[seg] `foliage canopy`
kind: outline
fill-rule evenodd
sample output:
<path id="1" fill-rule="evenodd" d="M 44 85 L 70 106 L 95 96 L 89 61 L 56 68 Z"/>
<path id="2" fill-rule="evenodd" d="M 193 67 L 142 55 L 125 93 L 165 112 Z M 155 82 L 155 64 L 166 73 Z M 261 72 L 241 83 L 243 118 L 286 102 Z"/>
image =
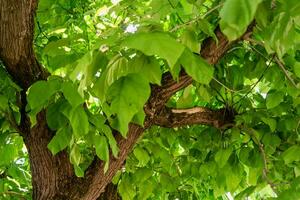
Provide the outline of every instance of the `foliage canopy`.
<path id="1" fill-rule="evenodd" d="M 33 43 L 37 60 L 49 73 L 48 79 L 37 81 L 28 88 L 26 112 L 33 128 L 38 122 L 37 114 L 46 109 L 47 126 L 55 133 L 47 148 L 56 156 L 62 151 L 67 151 L 76 176 L 83 178 L 95 155 L 104 162 L 104 172 L 110 169 L 110 159 L 117 159 L 122 149 L 118 143 L 121 138 L 129 137 L 131 126 L 145 127 L 145 131 L 122 167 L 115 175 L 112 182 L 118 185 L 118 191 L 123 200 L 170 199 L 225 199 L 232 195 L 236 199 L 276 199 L 300 199 L 300 129 L 300 0 L 110 0 L 40 0 L 35 19 L 35 31 Z M 21 124 L 18 95 L 23 88 L 7 73 L 4 60 L 0 68 L 0 198 L 9 199 L 30 198 L 32 190 L 29 157 L 16 125 Z M 164 108 L 158 112 L 151 100 L 156 93 L 168 87 L 166 96 L 161 96 Z M 213 43 L 222 48 L 207 49 Z"/>

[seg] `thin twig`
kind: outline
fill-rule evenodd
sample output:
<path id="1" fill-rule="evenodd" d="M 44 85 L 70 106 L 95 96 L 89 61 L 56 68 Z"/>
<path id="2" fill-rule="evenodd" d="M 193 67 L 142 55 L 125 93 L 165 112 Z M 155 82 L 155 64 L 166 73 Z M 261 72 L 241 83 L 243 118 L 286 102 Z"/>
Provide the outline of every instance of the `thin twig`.
<path id="1" fill-rule="evenodd" d="M 16 131 L 20 132 L 20 127 L 17 122 L 13 114 L 14 111 L 13 110 L 9 104 L 8 105 L 8 110 L 9 111 L 5 112 L 5 116 L 6 116 L 10 124 Z"/>
<path id="2" fill-rule="evenodd" d="M 226 101 L 219 91 L 213 87 L 212 88 L 215 92 L 216 90 L 216 93 L 220 96 L 222 100 L 219 100 L 218 98 L 216 99 L 220 101 L 225 104 L 226 104 Z M 218 97 L 217 95 L 216 97 Z"/>
<path id="3" fill-rule="evenodd" d="M 176 26 L 172 29 L 171 28 L 170 32 L 173 32 L 179 29 L 180 28 L 185 27 L 183 26 L 189 25 L 201 19 L 203 19 L 219 8 L 224 5 L 222 4 L 224 3 L 220 3 L 220 4 L 214 7 L 208 11 L 202 16 L 197 16 L 199 17 L 194 18 L 191 20 L 182 24 L 180 24 Z"/>
<path id="4" fill-rule="evenodd" d="M 251 43 L 256 44 L 262 46 L 264 46 L 263 43 L 252 38 L 249 37 L 244 39 L 245 41 L 249 41 Z"/>
<path id="5" fill-rule="evenodd" d="M 230 88 L 225 85 L 214 77 L 212 79 L 215 81 L 227 90 L 233 93 L 239 92 L 241 90 L 238 91 Z"/>
<path id="6" fill-rule="evenodd" d="M 250 94 L 250 93 L 257 85 L 262 79 L 263 78 L 265 73 L 270 66 L 275 56 L 274 54 L 273 56 L 266 67 L 257 81 L 257 83 L 256 81 L 254 85 L 252 85 L 252 87 L 250 89 L 240 100 L 233 104 L 234 105 L 235 105 L 240 102 Z"/>
<path id="7" fill-rule="evenodd" d="M 40 33 L 47 39 L 49 40 L 48 36 L 46 35 L 42 29 L 38 20 L 36 20 Z"/>
<path id="8" fill-rule="evenodd" d="M 263 177 L 270 186 L 275 194 L 277 194 L 276 186 L 274 184 L 267 176 L 269 171 L 268 169 L 267 162 L 268 164 L 268 159 L 264 149 L 264 147 L 262 143 L 260 141 L 255 135 L 253 129 L 245 127 L 242 127 L 243 130 L 246 131 L 253 140 L 258 146 L 260 153 L 263 159 Z"/>
<path id="9" fill-rule="evenodd" d="M 4 195 L 17 196 L 21 198 L 23 200 L 24 199 L 25 200 L 25 195 L 24 195 L 21 193 L 16 192 L 12 191 L 4 191 L 6 192 L 1 192 L 0 195 Z"/>
<path id="10" fill-rule="evenodd" d="M 293 79 L 288 73 L 288 72 L 285 68 L 283 63 L 282 63 L 279 59 L 276 55 L 275 59 L 274 59 L 280 68 L 284 73 L 286 77 L 291 83 L 293 86 L 299 89 L 299 88 Z M 261 42 L 254 40 L 250 38 L 247 38 L 246 40 L 252 43 L 257 44 L 261 46 L 264 46 Z M 250 46 L 251 48 L 265 58 L 266 58 L 262 53 L 258 51 L 255 47 L 251 46 Z"/>
<path id="11" fill-rule="evenodd" d="M 176 15 L 181 23 L 184 24 L 184 22 L 178 13 L 176 11 Z M 172 4 L 170 0 L 168 0 L 168 1 L 170 5 L 173 9 L 176 9 L 174 5 Z"/>
<path id="12" fill-rule="evenodd" d="M 294 87 L 298 88 L 298 87 L 297 85 L 288 73 L 288 72 L 285 68 L 283 63 L 279 60 L 277 56 L 276 55 L 275 60 L 276 62 L 280 68 L 284 73 L 287 79 L 291 82 Z"/>

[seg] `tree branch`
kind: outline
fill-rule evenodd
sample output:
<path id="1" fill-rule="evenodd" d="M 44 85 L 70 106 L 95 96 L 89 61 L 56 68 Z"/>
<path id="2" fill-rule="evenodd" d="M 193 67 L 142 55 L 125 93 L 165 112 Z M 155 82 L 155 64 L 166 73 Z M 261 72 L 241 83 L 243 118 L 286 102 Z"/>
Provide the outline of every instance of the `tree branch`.
<path id="1" fill-rule="evenodd" d="M 100 195 L 104 191 L 106 186 L 110 183 L 113 177 L 120 168 L 122 167 L 123 163 L 132 149 L 138 139 L 144 131 L 144 128 L 134 124 L 129 124 L 129 132 L 127 138 L 123 138 L 119 133 L 116 137 L 120 151 L 118 158 L 114 158 L 111 154 L 110 156 L 109 167 L 108 171 L 104 174 L 104 163 L 98 159 L 94 161 L 87 171 L 85 178 L 85 184 L 89 185 L 89 189 L 81 199 L 82 200 L 97 199 Z"/>
<path id="2" fill-rule="evenodd" d="M 285 68 L 283 63 L 281 62 L 277 56 L 276 55 L 275 60 L 276 62 L 285 75 L 286 77 L 295 88 L 298 88 L 297 84 L 295 82 L 291 76 L 290 76 L 288 72 Z"/>
<path id="3" fill-rule="evenodd" d="M 267 162 L 268 164 L 268 159 L 264 149 L 264 146 L 257 137 L 256 137 L 253 129 L 245 127 L 241 127 L 242 130 L 246 131 L 247 134 L 251 137 L 254 142 L 258 147 L 263 160 L 263 168 L 262 172 L 263 178 L 268 183 L 275 194 L 278 194 L 278 190 L 277 192 L 276 187 L 273 182 L 269 179 L 268 174 L 269 172 Z"/>
<path id="4" fill-rule="evenodd" d="M 193 125 L 197 124 L 213 126 L 213 127 L 220 128 L 227 124 L 232 124 L 234 119 L 234 113 L 230 112 L 225 109 L 214 110 L 204 107 L 198 107 L 187 109 L 171 109 L 167 107 L 166 106 L 159 116 L 155 118 L 153 124 L 156 125 L 169 128 L 179 127 L 189 125 Z"/>

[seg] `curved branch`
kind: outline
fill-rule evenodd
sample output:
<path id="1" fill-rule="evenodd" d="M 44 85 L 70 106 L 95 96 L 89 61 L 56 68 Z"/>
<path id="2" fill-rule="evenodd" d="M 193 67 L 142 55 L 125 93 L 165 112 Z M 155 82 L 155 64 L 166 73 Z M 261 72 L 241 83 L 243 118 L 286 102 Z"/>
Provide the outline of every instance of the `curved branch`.
<path id="1" fill-rule="evenodd" d="M 88 191 L 79 199 L 84 200 L 97 199 L 104 191 L 106 187 L 111 181 L 113 177 L 116 173 L 122 166 L 125 160 L 140 136 L 144 132 L 144 128 L 134 124 L 129 124 L 129 132 L 127 138 L 123 138 L 119 133 L 116 137 L 120 151 L 118 158 L 115 158 L 110 154 L 109 168 L 105 174 L 104 171 L 104 163 L 98 159 L 94 160 L 93 164 L 89 168 L 85 176 L 85 184 L 90 186 L 89 187 Z"/>

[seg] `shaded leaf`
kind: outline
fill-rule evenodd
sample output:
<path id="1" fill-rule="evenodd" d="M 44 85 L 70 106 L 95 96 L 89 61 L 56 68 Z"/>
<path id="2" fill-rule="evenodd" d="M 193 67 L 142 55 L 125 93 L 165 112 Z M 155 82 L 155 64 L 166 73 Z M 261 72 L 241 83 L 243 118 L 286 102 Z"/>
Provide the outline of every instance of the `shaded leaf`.
<path id="1" fill-rule="evenodd" d="M 54 136 L 51 140 L 47 147 L 49 148 L 53 155 L 54 155 L 66 148 L 70 144 L 72 137 L 72 133 L 69 127 L 63 127 L 56 131 L 56 132 Z"/>
<path id="2" fill-rule="evenodd" d="M 119 125 L 119 129 L 122 135 L 124 136 L 127 134 L 129 122 L 132 120 L 133 116 L 141 110 L 146 102 L 150 94 L 150 87 L 145 79 L 142 78 L 136 74 L 131 74 L 122 78 L 113 84 L 109 89 L 109 100 L 111 100 L 111 111 L 117 114 L 118 118 Z"/>

